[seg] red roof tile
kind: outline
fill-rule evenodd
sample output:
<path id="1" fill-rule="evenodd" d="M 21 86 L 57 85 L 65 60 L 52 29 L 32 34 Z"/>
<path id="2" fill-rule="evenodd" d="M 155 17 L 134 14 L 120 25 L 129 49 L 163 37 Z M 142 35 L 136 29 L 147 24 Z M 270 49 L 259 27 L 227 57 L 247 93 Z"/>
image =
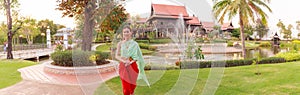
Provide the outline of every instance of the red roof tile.
<path id="1" fill-rule="evenodd" d="M 213 28 L 215 24 L 213 23 L 215 22 L 202 22 L 203 28 L 205 28 L 207 30 L 215 30 Z"/>
<path id="2" fill-rule="evenodd" d="M 192 17 L 192 20 L 187 21 L 187 24 L 194 25 L 201 25 L 199 20 L 198 17 Z"/>
<path id="3" fill-rule="evenodd" d="M 154 12 L 155 15 L 160 15 L 175 16 L 179 16 L 181 13 L 184 17 L 188 17 L 189 16 L 186 10 L 185 6 L 168 5 L 161 4 L 152 4 L 152 8 Z"/>

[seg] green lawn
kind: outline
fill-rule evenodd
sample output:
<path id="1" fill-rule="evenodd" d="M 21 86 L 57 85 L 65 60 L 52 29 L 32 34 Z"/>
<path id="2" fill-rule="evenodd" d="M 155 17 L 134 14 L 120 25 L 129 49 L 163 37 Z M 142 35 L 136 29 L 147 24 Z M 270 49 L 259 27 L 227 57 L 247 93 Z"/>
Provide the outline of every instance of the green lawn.
<path id="1" fill-rule="evenodd" d="M 105 45 L 101 45 L 96 48 L 97 51 L 106 52 L 110 52 L 110 48 L 111 44 L 103 44 Z"/>
<path id="2" fill-rule="evenodd" d="M 226 68 L 220 85 L 215 93 L 217 95 L 254 95 L 252 94 L 259 95 L 272 95 L 276 94 L 277 95 L 300 94 L 300 61 L 296 62 L 292 62 L 279 64 L 269 64 L 259 65 L 260 70 L 262 75 L 255 75 L 256 70 L 255 66 L 243 66 Z M 173 86 L 178 89 L 174 90 L 181 94 L 189 92 L 186 88 L 192 87 L 191 95 L 197 95 L 201 94 L 208 78 L 208 75 L 211 69 L 207 68 L 205 69 L 192 69 L 180 71 L 181 70 L 171 70 L 165 71 L 161 70 L 147 71 L 148 79 L 152 83 L 151 88 L 144 86 L 138 86 L 136 90 L 136 95 L 145 95 L 149 94 L 162 95 L 168 92 Z M 108 95 L 115 94 L 122 95 L 121 84 L 119 77 L 117 77 L 108 81 L 104 84 L 99 87 L 96 92 L 97 95 Z M 195 76 L 197 77 L 196 85 L 189 84 Z M 183 74 L 181 78 L 186 81 L 177 81 L 178 79 L 179 74 Z M 180 85 L 174 86 L 175 82 L 179 82 Z M 197 72 L 199 72 L 198 77 L 197 76 Z M 209 81 L 214 81 L 213 79 Z M 162 77 L 159 76 L 162 75 Z"/>
<path id="3" fill-rule="evenodd" d="M 3 88 L 10 86 L 22 80 L 20 73 L 20 72 L 17 71 L 17 69 L 22 68 L 28 66 L 34 65 L 36 64 L 35 62 L 20 60 L 0 60 L 0 89 Z"/>

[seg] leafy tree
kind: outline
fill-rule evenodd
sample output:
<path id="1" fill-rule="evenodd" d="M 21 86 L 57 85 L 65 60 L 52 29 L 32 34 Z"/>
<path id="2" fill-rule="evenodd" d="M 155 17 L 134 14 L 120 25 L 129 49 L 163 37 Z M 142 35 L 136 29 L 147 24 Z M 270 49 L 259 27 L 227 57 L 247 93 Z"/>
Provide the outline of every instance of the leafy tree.
<path id="1" fill-rule="evenodd" d="M 7 26 L 3 21 L 0 25 L 0 46 L 3 45 L 4 42 L 7 41 L 7 37 L 6 33 L 7 29 Z"/>
<path id="2" fill-rule="evenodd" d="M 240 31 L 239 33 L 240 29 L 241 28 L 237 28 L 232 31 L 232 35 L 233 37 L 240 38 Z"/>
<path id="3" fill-rule="evenodd" d="M 283 37 L 283 38 L 287 39 L 291 38 L 291 33 L 292 35 L 291 29 L 294 27 L 290 24 L 286 27 L 282 21 L 280 19 L 278 23 L 277 22 L 277 27 L 280 28 L 280 32 L 284 34 Z"/>
<path id="4" fill-rule="evenodd" d="M 24 23 L 21 29 L 20 34 L 24 35 L 28 44 L 33 44 L 33 38 L 40 34 L 40 32 L 38 28 L 37 27 L 37 23 L 36 19 L 33 19 L 29 17 L 27 17 L 25 18 L 23 23 Z"/>
<path id="5" fill-rule="evenodd" d="M 11 11 L 16 11 L 15 9 L 20 6 L 19 5 L 18 0 L 1 0 L 0 3 L 1 7 L 0 5 L 0 10 L 4 10 L 6 12 L 4 12 L 7 18 L 7 45 L 8 43 L 7 52 L 7 59 L 13 59 L 12 48 L 12 40 L 15 33 L 21 28 L 22 22 L 18 21 L 19 20 L 14 20 L 15 22 L 16 27 L 13 27 L 13 21 Z"/>
<path id="6" fill-rule="evenodd" d="M 104 22 L 99 23 L 97 27 L 96 25 L 96 30 L 98 30 L 97 33 L 99 33 L 103 36 L 100 37 L 109 37 L 111 40 L 113 37 L 114 33 L 116 33 L 116 32 L 123 23 L 127 20 L 128 14 L 129 13 L 125 13 L 125 8 L 121 5 L 113 5 L 115 6 L 106 17 L 103 21 Z"/>
<path id="7" fill-rule="evenodd" d="M 42 20 L 38 21 L 37 26 L 39 30 L 41 33 L 45 33 L 46 35 L 46 31 L 48 27 L 49 28 L 51 32 L 50 31 L 50 35 L 53 35 L 58 32 L 56 31 L 62 28 L 66 28 L 65 27 L 64 25 L 56 24 L 51 20 L 47 19 L 44 20 Z M 34 40 L 35 42 L 33 43 L 38 42 L 44 42 L 45 44 L 45 41 L 41 41 L 44 36 L 38 35 L 37 35 Z"/>
<path id="8" fill-rule="evenodd" d="M 268 31 L 268 27 L 265 26 L 259 18 L 256 22 L 255 30 L 257 31 L 259 38 L 261 38 L 265 35 L 266 35 Z"/>
<path id="9" fill-rule="evenodd" d="M 107 15 L 113 8 L 113 6 L 115 2 L 111 0 L 59 0 L 57 1 L 59 4 L 57 9 L 63 11 L 63 16 L 76 17 L 76 19 L 81 19 L 80 17 L 84 18 L 83 19 L 83 25 L 82 27 L 83 29 L 81 33 L 82 39 L 82 44 L 81 49 L 85 51 L 90 51 L 91 49 L 92 39 L 94 30 L 96 23 L 101 23 Z"/>
<path id="10" fill-rule="evenodd" d="M 269 0 L 212 0 L 216 2 L 213 7 L 213 12 L 215 16 L 222 25 L 223 23 L 223 22 L 227 14 L 229 20 L 230 20 L 236 16 L 240 17 L 239 18 L 239 22 L 240 26 L 241 37 L 243 53 L 242 54 L 244 59 L 246 56 L 244 33 L 245 31 L 244 26 L 249 24 L 250 22 L 254 22 L 254 21 L 256 17 L 261 19 L 263 24 L 266 26 L 267 26 L 267 15 L 263 10 L 261 7 L 263 7 L 267 9 L 268 11 L 272 12 L 272 11 L 266 3 L 269 3 Z"/>

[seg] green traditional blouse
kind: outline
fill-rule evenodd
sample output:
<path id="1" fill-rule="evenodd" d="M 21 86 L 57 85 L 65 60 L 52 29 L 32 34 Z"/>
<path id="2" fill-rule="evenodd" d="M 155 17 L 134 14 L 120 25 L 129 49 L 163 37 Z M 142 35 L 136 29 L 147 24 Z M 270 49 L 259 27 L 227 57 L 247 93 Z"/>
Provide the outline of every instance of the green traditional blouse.
<path id="1" fill-rule="evenodd" d="M 129 58 L 130 56 L 134 61 L 135 59 L 138 66 L 139 71 L 138 78 L 138 79 L 142 79 L 146 82 L 149 87 L 150 85 L 146 77 L 144 69 L 145 65 L 145 62 L 140 48 L 137 42 L 131 39 L 131 40 L 125 42 L 121 44 L 121 57 Z"/>

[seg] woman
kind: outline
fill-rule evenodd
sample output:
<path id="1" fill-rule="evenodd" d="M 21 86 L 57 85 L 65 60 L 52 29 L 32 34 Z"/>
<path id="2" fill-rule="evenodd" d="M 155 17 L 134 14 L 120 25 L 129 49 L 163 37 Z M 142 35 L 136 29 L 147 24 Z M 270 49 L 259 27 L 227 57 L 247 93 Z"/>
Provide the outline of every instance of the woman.
<path id="1" fill-rule="evenodd" d="M 133 95 L 136 87 L 136 83 L 137 79 L 143 79 L 149 86 L 149 84 L 145 75 L 144 68 L 145 64 L 144 60 L 142 56 L 142 53 L 139 46 L 137 42 L 132 39 L 132 34 L 133 34 L 130 27 L 128 26 L 124 26 L 122 30 L 123 40 L 118 43 L 115 58 L 120 61 L 119 68 L 119 72 L 122 83 L 123 93 L 125 95 Z"/>

